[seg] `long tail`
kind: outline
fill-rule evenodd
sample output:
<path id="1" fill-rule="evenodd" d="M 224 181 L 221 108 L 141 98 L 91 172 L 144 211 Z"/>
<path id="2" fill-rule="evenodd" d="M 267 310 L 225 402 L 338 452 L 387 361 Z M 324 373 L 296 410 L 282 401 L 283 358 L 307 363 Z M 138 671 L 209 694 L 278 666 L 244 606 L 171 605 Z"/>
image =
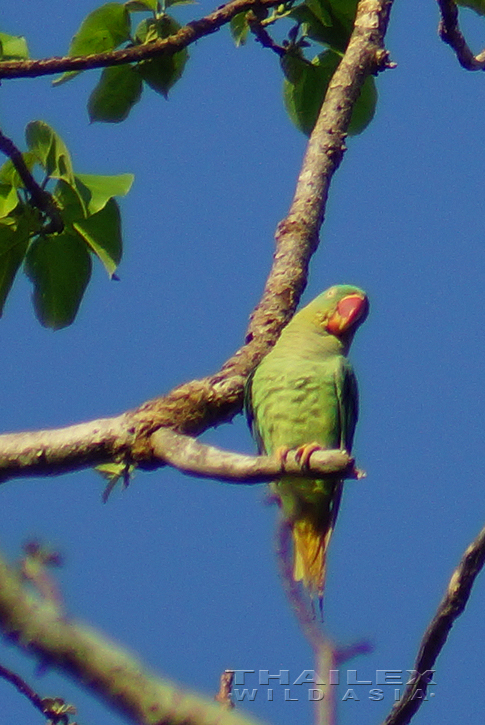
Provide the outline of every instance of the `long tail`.
<path id="1" fill-rule="evenodd" d="M 323 516 L 321 512 L 308 514 L 294 521 L 292 529 L 294 550 L 294 560 L 293 577 L 295 581 L 302 581 L 310 596 L 316 596 L 322 600 L 325 581 L 326 565 L 326 554 L 331 536 L 334 528 L 342 492 L 342 483 L 339 483 L 336 488 L 329 508 Z"/>

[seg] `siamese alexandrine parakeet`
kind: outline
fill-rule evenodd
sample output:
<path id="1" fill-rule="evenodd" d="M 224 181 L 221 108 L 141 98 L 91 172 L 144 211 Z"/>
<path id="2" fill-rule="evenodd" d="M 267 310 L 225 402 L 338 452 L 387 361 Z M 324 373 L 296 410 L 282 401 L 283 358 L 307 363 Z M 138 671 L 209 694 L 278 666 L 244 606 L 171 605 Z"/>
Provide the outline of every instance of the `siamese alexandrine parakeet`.
<path id="1" fill-rule="evenodd" d="M 352 368 L 346 357 L 355 332 L 367 317 L 369 306 L 366 294 L 359 288 L 347 285 L 332 286 L 298 312 L 283 330 L 276 344 L 251 374 L 246 389 L 246 409 L 251 430 L 261 453 L 283 455 L 296 448 L 301 464 L 308 463 L 311 452 L 317 449 L 344 449 L 350 453 L 358 414 L 358 396 L 356 379 Z M 291 525 L 293 544 L 293 576 L 295 581 L 302 581 L 310 596 L 318 597 L 321 606 L 324 586 L 326 550 L 335 524 L 344 482 L 334 476 L 320 479 L 284 476 L 270 485 L 280 504 L 283 516 Z"/>

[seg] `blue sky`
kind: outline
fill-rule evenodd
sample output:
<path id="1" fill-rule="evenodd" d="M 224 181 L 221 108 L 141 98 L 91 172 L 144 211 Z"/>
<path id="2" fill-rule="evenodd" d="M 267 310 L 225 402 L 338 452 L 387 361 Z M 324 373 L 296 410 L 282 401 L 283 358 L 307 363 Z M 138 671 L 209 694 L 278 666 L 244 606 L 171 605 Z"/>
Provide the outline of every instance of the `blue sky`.
<path id="1" fill-rule="evenodd" d="M 463 71 L 435 33 L 439 14 L 433 1 L 395 2 L 387 43 L 397 67 L 377 78 L 380 97 L 376 118 L 362 136 L 349 140 L 347 155 L 332 184 L 326 219 L 304 300 L 309 300 L 332 283 L 354 283 L 368 291 L 372 313 L 357 335 L 351 355 L 361 386 L 362 410 L 354 447 L 358 462 L 369 474 L 364 481 L 348 482 L 330 555 L 326 606 L 328 630 L 342 645 L 367 637 L 376 650 L 348 664 L 361 679 L 375 681 L 377 669 L 411 669 L 420 638 L 465 547 L 482 527 L 485 510 L 482 491 L 484 248 L 485 211 L 482 189 L 485 149 L 483 142 L 484 77 Z M 188 70 L 167 101 L 150 92 L 121 125 L 89 124 L 85 104 L 99 72 L 90 72 L 57 89 L 47 79 L 3 82 L 0 127 L 21 146 L 26 122 L 43 118 L 61 134 L 72 152 L 76 170 L 86 173 L 134 173 L 137 180 L 122 206 L 126 250 L 118 282 L 110 282 L 98 268 L 74 326 L 54 333 L 40 327 L 32 313 L 29 281 L 19 278 L 0 324 L 3 429 L 7 431 L 58 426 L 122 412 L 182 382 L 214 371 L 242 342 L 249 313 L 259 298 L 271 261 L 274 228 L 288 208 L 306 141 L 287 119 L 281 101 L 282 80 L 277 57 L 252 43 L 236 50 L 226 29 L 192 47 Z M 101 504 L 102 479 L 90 470 L 53 479 L 16 480 L 1 487 L 0 547 L 15 561 L 23 541 L 37 535 L 62 551 L 67 561 L 59 576 L 68 611 L 134 650 L 156 671 L 212 697 L 223 668 L 289 670 L 291 681 L 314 664 L 282 594 L 271 547 L 276 511 L 265 503 L 264 487 L 237 487 L 191 479 L 169 470 L 137 474 L 130 488 Z M 482 722 L 485 699 L 481 683 L 484 582 L 480 580 L 438 663 L 435 693 L 414 722 L 451 723 L 466 715 L 470 722 Z M 32 56 L 62 55 L 81 20 L 98 3 L 50 1 L 28 0 L 2 8 L 0 30 L 27 36 Z M 0 662 L 21 672 L 44 695 L 60 695 L 77 705 L 80 725 L 118 724 L 122 720 L 53 672 L 37 677 L 34 664 L 2 644 Z M 283 725 L 311 719 L 304 687 L 294 687 L 288 703 L 280 686 L 269 704 L 264 686 L 247 709 L 262 720 Z M 382 702 L 369 701 L 369 685 L 354 688 L 359 699 L 339 704 L 339 723 L 379 724 L 392 705 L 394 686 L 387 687 Z M 206 434 L 203 439 L 241 452 L 254 450 L 242 416 Z M 4 720 L 38 724 L 40 717 L 5 684 L 0 683 Z M 213 9 L 206 1 L 179 11 L 181 21 Z"/>

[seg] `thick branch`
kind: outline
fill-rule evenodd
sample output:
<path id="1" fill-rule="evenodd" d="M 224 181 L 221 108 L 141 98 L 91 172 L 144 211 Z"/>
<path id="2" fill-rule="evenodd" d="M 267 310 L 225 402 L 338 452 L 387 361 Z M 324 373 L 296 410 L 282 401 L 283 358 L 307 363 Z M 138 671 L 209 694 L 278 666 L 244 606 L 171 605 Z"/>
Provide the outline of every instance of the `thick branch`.
<path id="1" fill-rule="evenodd" d="M 446 593 L 439 605 L 436 614 L 424 634 L 414 667 L 415 675 L 411 684 L 407 686 L 402 700 L 395 705 L 382 725 L 407 725 L 419 708 L 424 699 L 435 662 L 443 647 L 450 631 L 455 621 L 463 612 L 469 599 L 474 582 L 485 563 L 485 526 L 466 550 L 458 566 L 451 577 Z"/>
<path id="2" fill-rule="evenodd" d="M 44 664 L 60 668 L 71 676 L 81 685 L 95 692 L 109 705 L 137 725 L 219 725 L 256 725 L 255 721 L 233 712 L 222 711 L 220 706 L 209 700 L 193 694 L 159 678 L 144 668 L 140 662 L 112 642 L 84 626 L 69 620 L 64 615 L 53 608 L 52 603 L 45 603 L 27 594 L 21 584 L 18 576 L 0 559 L 0 625 L 5 635 L 30 654 L 38 656 Z"/>
<path id="3" fill-rule="evenodd" d="M 458 18 L 458 9 L 454 0 L 438 0 L 438 4 L 441 12 L 441 19 L 438 30 L 440 36 L 443 41 L 452 47 L 455 52 L 460 65 L 467 70 L 485 70 L 485 50 L 475 56 L 469 47 L 459 27 Z"/>
<path id="4" fill-rule="evenodd" d="M 145 60 L 163 55 L 172 55 L 205 36 L 213 33 L 229 22 L 237 14 L 253 8 L 262 8 L 271 7 L 279 4 L 282 0 L 233 0 L 204 17 L 190 22 L 176 33 L 164 39 L 160 39 L 150 43 L 133 46 L 119 50 L 107 51 L 87 56 L 65 57 L 55 57 L 38 60 L 12 61 L 0 62 L 0 79 L 13 78 L 34 77 L 118 65 Z"/>
<path id="5" fill-rule="evenodd" d="M 115 459 L 130 460 L 130 453 L 135 437 L 135 430 L 128 414 L 124 414 L 115 418 L 102 419 L 58 429 L 7 434 L 0 435 L 0 482 L 15 477 L 42 475 L 54 475 L 89 467 Z"/>
<path id="6" fill-rule="evenodd" d="M 134 428 L 130 426 L 128 415 L 115 418 L 105 419 L 61 429 L 21 434 L 8 434 L 0 436 L 0 482 L 16 476 L 56 475 L 113 460 L 132 462 L 131 449 L 135 439 Z M 275 457 L 242 455 L 202 444 L 190 437 L 162 428 L 152 434 L 150 462 L 141 467 L 155 468 L 168 464 L 190 475 L 234 483 L 255 484 L 267 482 L 284 473 L 296 476 L 339 474 L 349 478 L 359 478 L 363 475 L 354 469 L 354 460 L 343 450 L 318 451 L 312 454 L 309 466 L 302 469 L 293 452 L 289 453 L 284 462 Z"/>

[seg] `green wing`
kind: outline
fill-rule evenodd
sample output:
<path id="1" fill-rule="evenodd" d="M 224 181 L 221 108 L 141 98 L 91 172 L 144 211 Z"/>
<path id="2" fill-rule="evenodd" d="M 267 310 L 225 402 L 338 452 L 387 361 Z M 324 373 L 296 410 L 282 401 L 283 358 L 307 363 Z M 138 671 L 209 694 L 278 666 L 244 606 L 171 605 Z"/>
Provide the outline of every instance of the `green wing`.
<path id="1" fill-rule="evenodd" d="M 257 421 L 255 416 L 252 401 L 252 387 L 254 375 L 256 368 L 254 368 L 247 378 L 244 390 L 244 406 L 247 422 L 253 437 L 257 445 L 259 454 L 266 454 L 266 450 L 264 444 L 261 434 L 257 425 Z"/>
<path id="2" fill-rule="evenodd" d="M 339 409 L 340 425 L 340 442 L 341 447 L 351 453 L 356 424 L 358 419 L 358 410 L 359 406 L 357 382 L 353 369 L 347 359 L 343 358 L 342 363 L 336 376 L 336 391 Z"/>

